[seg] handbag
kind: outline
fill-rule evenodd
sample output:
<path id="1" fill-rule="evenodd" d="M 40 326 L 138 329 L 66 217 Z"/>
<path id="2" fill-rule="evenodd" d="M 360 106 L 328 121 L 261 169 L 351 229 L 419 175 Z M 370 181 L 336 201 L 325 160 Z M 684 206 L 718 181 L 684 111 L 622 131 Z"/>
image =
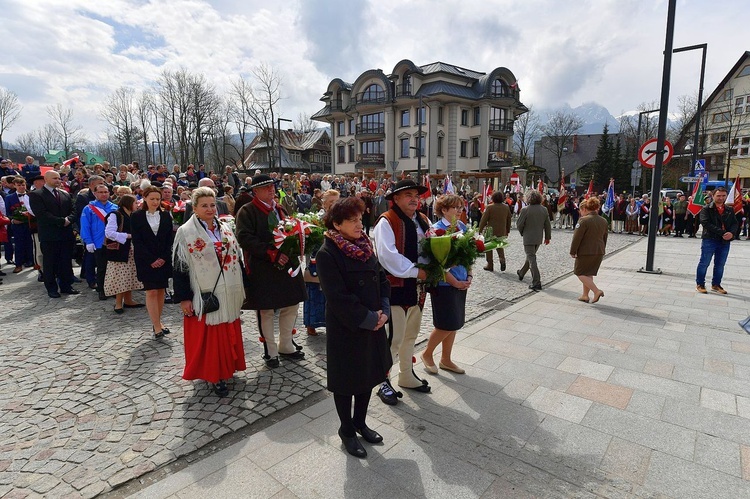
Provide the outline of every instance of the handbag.
<path id="1" fill-rule="evenodd" d="M 218 279 L 222 276 L 223 272 L 223 268 L 220 263 L 220 273 L 217 279 L 213 289 L 211 292 L 201 292 L 201 300 L 203 305 L 202 312 L 204 314 L 212 313 L 219 310 L 220 306 L 218 298 L 214 293 L 215 290 L 218 284 Z"/>

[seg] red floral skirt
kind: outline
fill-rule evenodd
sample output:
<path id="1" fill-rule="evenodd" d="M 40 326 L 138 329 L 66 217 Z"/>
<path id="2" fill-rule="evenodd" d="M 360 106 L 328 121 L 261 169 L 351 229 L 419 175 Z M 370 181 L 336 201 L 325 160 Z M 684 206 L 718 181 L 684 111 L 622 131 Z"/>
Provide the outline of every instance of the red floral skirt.
<path id="1" fill-rule="evenodd" d="M 215 325 L 207 325 L 204 319 L 198 320 L 197 316 L 184 317 L 184 333 L 185 367 L 182 378 L 188 380 L 200 379 L 212 383 L 217 383 L 221 380 L 230 379 L 235 371 L 244 371 L 246 367 L 243 343 L 241 331 L 241 322 L 239 318 L 234 322 Z"/>

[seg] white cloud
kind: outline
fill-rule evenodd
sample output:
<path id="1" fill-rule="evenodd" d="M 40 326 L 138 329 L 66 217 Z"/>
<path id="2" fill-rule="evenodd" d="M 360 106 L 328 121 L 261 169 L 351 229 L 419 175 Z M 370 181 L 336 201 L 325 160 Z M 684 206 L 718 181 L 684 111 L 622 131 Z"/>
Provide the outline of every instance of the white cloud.
<path id="1" fill-rule="evenodd" d="M 109 93 L 121 86 L 145 87 L 157 79 L 162 70 L 184 67 L 193 72 L 203 72 L 219 91 L 227 89 L 231 78 L 265 62 L 276 68 L 283 77 L 283 116 L 292 118 L 302 111 L 312 113 L 321 106 L 319 99 L 333 77 L 351 81 L 368 68 L 381 68 L 388 73 L 399 60 L 407 58 L 419 65 L 439 60 L 485 72 L 504 65 L 519 78 L 524 103 L 542 107 L 597 101 L 616 115 L 659 98 L 666 18 L 666 0 L 593 0 L 574 2 L 547 0 L 368 0 L 295 0 L 286 2 L 215 0 L 67 0 L 2 0 L 5 36 L 0 64 L 0 85 L 17 92 L 25 108 L 20 121 L 5 135 L 10 138 L 46 123 L 45 107 L 59 102 L 72 108 L 91 136 L 105 128 L 98 118 L 99 107 Z M 723 0 L 708 7 L 703 1 L 681 0 L 678 4 L 675 46 L 709 42 L 705 93 L 709 93 L 747 48 L 737 44 L 744 30 L 745 3 L 735 0 Z M 673 61 L 672 96 L 696 92 L 700 53 L 677 54 Z"/>

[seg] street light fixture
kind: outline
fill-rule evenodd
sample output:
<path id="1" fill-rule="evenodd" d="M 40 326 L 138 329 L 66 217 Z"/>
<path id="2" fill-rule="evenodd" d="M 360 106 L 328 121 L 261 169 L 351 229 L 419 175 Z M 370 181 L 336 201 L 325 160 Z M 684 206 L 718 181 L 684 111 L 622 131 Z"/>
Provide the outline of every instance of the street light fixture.
<path id="1" fill-rule="evenodd" d="M 281 121 L 290 122 L 293 120 L 281 118 L 277 118 L 278 138 L 278 147 L 279 169 L 279 174 L 282 175 L 282 155 L 281 136 L 282 132 L 281 127 Z"/>
<path id="2" fill-rule="evenodd" d="M 694 176 L 696 163 L 698 158 L 698 147 L 700 136 L 700 124 L 705 70 L 706 61 L 707 43 L 700 44 L 673 49 L 673 53 L 681 52 L 699 49 L 702 49 L 702 58 L 697 108 L 695 116 L 696 123 L 694 137 L 690 170 L 690 177 Z"/>

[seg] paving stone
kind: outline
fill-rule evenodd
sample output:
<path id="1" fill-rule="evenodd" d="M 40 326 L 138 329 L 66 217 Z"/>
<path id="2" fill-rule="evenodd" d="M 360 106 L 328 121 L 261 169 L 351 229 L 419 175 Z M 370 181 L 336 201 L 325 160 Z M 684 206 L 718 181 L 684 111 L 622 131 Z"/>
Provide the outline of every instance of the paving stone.
<path id="1" fill-rule="evenodd" d="M 633 394 L 633 389 L 607 383 L 584 376 L 579 376 L 568 389 L 567 393 L 589 400 L 605 404 L 620 409 L 625 409 L 629 403 Z"/>
<path id="2" fill-rule="evenodd" d="M 700 402 L 701 406 L 706 408 L 724 412 L 730 414 L 737 414 L 737 406 L 735 398 L 735 395 L 728 393 L 718 391 L 703 387 L 701 390 L 701 397 Z"/>
<path id="3" fill-rule="evenodd" d="M 602 381 L 606 381 L 614 370 L 614 367 L 573 357 L 568 357 L 556 368 L 565 372 L 582 375 L 586 377 Z"/>
<path id="4" fill-rule="evenodd" d="M 714 436 L 698 433 L 696 442 L 695 459 L 695 463 L 700 464 L 711 469 L 739 477 L 742 477 L 741 455 L 740 446 L 738 443 L 728 441 Z"/>
<path id="5" fill-rule="evenodd" d="M 662 452 L 654 452 L 651 457 L 651 462 L 645 484 L 650 487 L 660 490 L 667 491 L 674 497 L 684 497 L 714 499 L 720 489 L 722 497 L 745 497 L 748 493 L 748 485 L 743 480 L 696 464 Z"/>
<path id="6" fill-rule="evenodd" d="M 540 386 L 526 398 L 522 405 L 547 414 L 575 423 L 580 423 L 588 410 L 592 406 L 592 401 Z"/>
<path id="7" fill-rule="evenodd" d="M 601 463 L 601 469 L 632 482 L 642 485 L 644 483 L 650 462 L 650 458 L 652 451 L 650 448 L 620 438 L 614 437 L 611 441 Z"/>
<path id="8" fill-rule="evenodd" d="M 633 372 L 628 370 L 616 368 L 608 380 L 611 383 L 633 388 L 635 390 L 641 390 L 660 395 L 691 401 L 697 404 L 699 400 L 700 388 L 697 386 L 682 382 L 676 381 L 638 372 Z"/>

